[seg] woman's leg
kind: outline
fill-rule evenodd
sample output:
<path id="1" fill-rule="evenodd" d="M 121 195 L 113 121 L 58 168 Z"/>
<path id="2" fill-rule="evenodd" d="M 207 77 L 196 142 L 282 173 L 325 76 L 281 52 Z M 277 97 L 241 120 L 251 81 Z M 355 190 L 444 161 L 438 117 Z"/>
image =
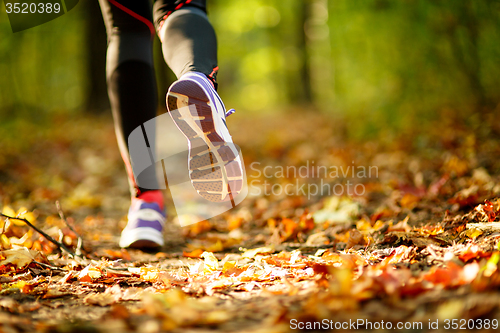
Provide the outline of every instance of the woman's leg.
<path id="1" fill-rule="evenodd" d="M 128 137 L 135 129 L 156 116 L 157 108 L 156 83 L 153 65 L 152 44 L 155 33 L 151 19 L 151 8 L 148 1 L 134 0 L 99 0 L 105 23 L 108 37 L 107 62 L 106 67 L 109 98 L 114 119 L 116 133 L 120 150 L 128 172 L 132 195 L 135 197 L 148 190 L 148 188 L 141 188 L 133 176 L 128 147 Z M 154 173 L 145 173 L 143 176 L 154 177 Z"/>
<path id="2" fill-rule="evenodd" d="M 206 0 L 178 1 L 157 0 L 154 4 L 154 21 L 156 29 L 162 43 L 162 49 L 165 61 L 179 79 L 184 74 L 190 72 L 199 72 L 204 74 L 209 77 L 214 81 L 214 77 L 217 70 L 217 42 L 215 32 L 206 15 Z"/>
<path id="3" fill-rule="evenodd" d="M 155 33 L 153 26 L 149 1 L 145 0 L 99 0 L 108 36 L 107 62 L 106 67 L 109 98 L 114 119 L 119 148 L 128 173 L 132 197 L 132 204 L 128 216 L 129 220 L 127 226 L 122 233 L 120 247 L 154 247 L 163 245 L 163 238 L 161 233 L 165 219 L 162 194 L 158 189 L 153 165 L 150 172 L 143 172 L 139 175 L 134 176 L 129 154 L 128 139 L 130 134 L 137 128 L 156 116 L 157 104 L 155 75 L 153 65 L 152 44 Z M 141 184 L 147 184 L 144 188 Z"/>
<path id="4" fill-rule="evenodd" d="M 202 198 L 215 203 L 230 201 L 233 207 L 235 206 L 235 196 L 240 193 L 243 185 L 243 177 L 242 162 L 237 148 L 233 143 L 226 124 L 226 112 L 225 107 L 216 91 L 215 75 L 218 69 L 217 62 L 217 45 L 215 32 L 206 15 L 205 0 L 179 1 L 174 5 L 164 0 L 157 0 L 154 5 L 154 13 L 155 25 L 161 41 L 164 58 L 179 80 L 171 85 L 167 94 L 167 107 L 171 117 L 189 142 L 189 176 L 193 187 Z"/>

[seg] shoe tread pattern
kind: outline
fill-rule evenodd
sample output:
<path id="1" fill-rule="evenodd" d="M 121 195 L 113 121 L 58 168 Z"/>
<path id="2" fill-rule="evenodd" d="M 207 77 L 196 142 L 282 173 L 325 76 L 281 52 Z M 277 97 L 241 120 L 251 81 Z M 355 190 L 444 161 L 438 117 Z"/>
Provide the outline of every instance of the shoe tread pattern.
<path id="1" fill-rule="evenodd" d="M 233 201 L 233 197 L 241 191 L 243 183 L 241 168 L 232 149 L 228 146 L 233 143 L 226 143 L 216 131 L 213 117 L 208 97 L 200 86 L 195 82 L 184 80 L 173 84 L 167 95 L 167 107 L 173 120 L 189 142 L 189 174 L 193 186 L 200 196 L 212 202 Z M 180 111 L 184 106 L 189 106 L 189 113 L 196 122 L 186 121 Z"/>

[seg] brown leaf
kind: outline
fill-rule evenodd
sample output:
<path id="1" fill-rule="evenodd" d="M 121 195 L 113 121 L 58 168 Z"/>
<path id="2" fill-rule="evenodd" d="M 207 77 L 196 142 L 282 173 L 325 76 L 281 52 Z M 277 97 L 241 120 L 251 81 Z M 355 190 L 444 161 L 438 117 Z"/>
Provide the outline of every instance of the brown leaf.
<path id="1" fill-rule="evenodd" d="M 68 295 L 72 294 L 68 291 L 57 288 L 49 288 L 48 290 L 42 298 L 44 299 L 48 299 L 59 298 Z"/>
<path id="2" fill-rule="evenodd" d="M 110 317 L 117 319 L 127 319 L 130 317 L 130 313 L 128 309 L 124 306 L 120 304 L 113 304 L 111 307 L 111 309 L 108 314 L 109 314 Z"/>
<path id="3" fill-rule="evenodd" d="M 119 301 L 122 295 L 120 286 L 117 284 L 112 287 L 106 289 L 105 293 L 92 293 L 86 296 L 83 301 L 87 304 L 92 305 L 105 306 L 113 304 Z"/>
<path id="4" fill-rule="evenodd" d="M 130 287 L 130 288 L 125 289 L 121 298 L 123 300 L 140 300 L 142 297 L 145 291 L 144 289 L 134 287 Z"/>
<path id="5" fill-rule="evenodd" d="M 73 276 L 73 271 L 71 271 L 67 273 L 62 279 L 58 281 L 59 284 L 63 284 L 68 282 Z"/>
<path id="6" fill-rule="evenodd" d="M 16 313 L 18 312 L 19 304 L 18 302 L 11 298 L 0 298 L 0 308 L 2 308 L 9 311 L 9 312 Z"/>
<path id="7" fill-rule="evenodd" d="M 329 238 L 325 235 L 325 232 L 318 232 L 311 235 L 307 238 L 306 245 L 324 245 L 329 243 L 330 242 Z"/>
<path id="8" fill-rule="evenodd" d="M 346 245 L 346 248 L 349 249 L 355 246 L 355 245 L 362 244 L 364 241 L 363 236 L 358 230 L 354 228 L 349 231 L 349 238 Z"/>
<path id="9" fill-rule="evenodd" d="M 38 302 L 31 302 L 29 303 L 23 303 L 19 308 L 19 313 L 30 313 L 37 310 L 41 307 L 41 304 Z"/>
<path id="10" fill-rule="evenodd" d="M 411 231 L 412 228 L 408 225 L 409 217 L 408 215 L 405 219 L 399 222 L 395 225 L 391 226 L 389 226 L 388 230 L 389 232 L 398 231 L 408 232 Z"/>
<path id="11" fill-rule="evenodd" d="M 460 215 L 453 217 L 451 217 L 447 211 L 442 223 L 441 224 L 445 232 L 449 232 L 453 234 L 457 234 L 465 230 L 467 224 L 467 220 L 466 216 L 460 216 Z"/>

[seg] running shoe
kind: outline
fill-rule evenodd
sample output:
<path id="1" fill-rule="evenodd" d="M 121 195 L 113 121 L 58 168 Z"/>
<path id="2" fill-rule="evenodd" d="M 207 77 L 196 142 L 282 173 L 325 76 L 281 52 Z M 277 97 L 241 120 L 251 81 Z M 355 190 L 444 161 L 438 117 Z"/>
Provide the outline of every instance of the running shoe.
<path id="1" fill-rule="evenodd" d="M 150 191 L 145 193 L 137 198 L 133 198 L 131 206 L 128 213 L 128 222 L 121 234 L 119 245 L 123 248 L 128 248 L 151 249 L 162 247 L 164 244 L 164 240 L 162 232 L 165 224 L 165 216 L 162 199 L 158 200 L 151 200 L 151 198 L 162 194 L 160 191 Z"/>
<path id="2" fill-rule="evenodd" d="M 235 110 L 226 111 L 223 103 L 212 84 L 204 74 L 196 72 L 185 73 L 178 81 L 172 84 L 167 94 L 167 108 L 175 124 L 188 140 L 189 154 L 189 174 L 192 185 L 199 195 L 211 202 L 218 202 L 231 201 L 234 207 L 234 197 L 241 192 L 243 181 L 242 163 L 237 147 L 234 145 L 226 124 L 226 117 Z"/>

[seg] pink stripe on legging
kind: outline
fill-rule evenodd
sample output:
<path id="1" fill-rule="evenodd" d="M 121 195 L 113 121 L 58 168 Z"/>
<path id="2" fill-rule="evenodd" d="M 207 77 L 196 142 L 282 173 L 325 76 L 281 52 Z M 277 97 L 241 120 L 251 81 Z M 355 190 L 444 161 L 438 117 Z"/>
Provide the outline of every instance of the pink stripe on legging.
<path id="1" fill-rule="evenodd" d="M 184 0 L 186 1 L 181 1 L 175 8 L 175 9 L 168 12 L 167 13 L 162 19 L 162 20 L 159 25 L 158 29 L 158 33 L 159 33 L 167 17 L 175 11 L 181 8 L 186 4 L 188 4 L 193 0 Z"/>
<path id="2" fill-rule="evenodd" d="M 120 4 L 115 0 L 109 0 L 109 2 L 130 15 L 135 18 L 139 20 L 147 25 L 151 33 L 152 38 L 154 38 L 155 32 L 154 26 L 153 26 L 152 22 L 145 18 L 141 16 L 124 6 Z"/>

